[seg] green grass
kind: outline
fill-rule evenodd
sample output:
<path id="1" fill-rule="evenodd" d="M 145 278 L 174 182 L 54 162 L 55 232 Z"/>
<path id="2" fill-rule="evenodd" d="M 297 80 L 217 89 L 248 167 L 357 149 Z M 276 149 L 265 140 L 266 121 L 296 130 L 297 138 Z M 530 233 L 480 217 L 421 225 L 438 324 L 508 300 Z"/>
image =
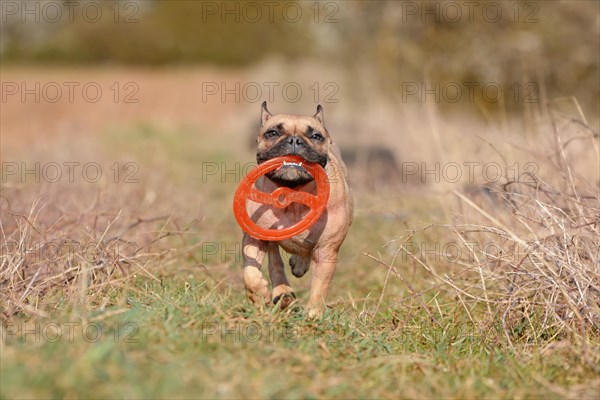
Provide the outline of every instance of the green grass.
<path id="1" fill-rule="evenodd" d="M 251 398 L 391 397 L 396 398 L 535 398 L 564 397 L 568 386 L 579 385 L 578 396 L 593 398 L 596 375 L 573 356 L 562 354 L 543 355 L 539 349 L 520 348 L 516 353 L 505 349 L 500 332 L 492 328 L 482 332 L 467 328 L 467 322 L 458 318 L 442 318 L 436 326 L 416 308 L 388 307 L 374 316 L 368 316 L 360 309 L 337 306 L 318 321 L 307 321 L 300 310 L 260 313 L 246 302 L 241 290 L 229 288 L 220 289 L 198 276 L 176 277 L 153 283 L 140 279 L 132 283 L 133 290 L 124 290 L 115 298 L 127 304 L 84 315 L 75 310 L 57 313 L 49 319 L 33 320 L 40 325 L 38 341 L 33 335 L 7 335 L 2 352 L 2 398 L 62 397 L 105 398 L 121 397 L 134 398 L 162 397 Z M 44 340 L 44 327 L 53 322 L 63 326 L 63 336 L 53 344 Z M 103 320 L 85 336 L 82 329 L 92 325 L 94 320 L 124 307 L 126 312 Z M 66 321 L 75 322 L 72 339 L 66 333 Z M 101 339 L 94 341 L 96 331 L 102 332 Z M 24 318 L 12 324 L 26 323 Z"/>

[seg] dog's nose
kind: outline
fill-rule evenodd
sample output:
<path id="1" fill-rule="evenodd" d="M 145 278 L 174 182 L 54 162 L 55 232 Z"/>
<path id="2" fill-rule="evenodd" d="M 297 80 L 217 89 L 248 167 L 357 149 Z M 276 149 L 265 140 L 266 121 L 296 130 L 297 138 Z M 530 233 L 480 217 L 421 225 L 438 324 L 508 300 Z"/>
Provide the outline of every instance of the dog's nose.
<path id="1" fill-rule="evenodd" d="M 288 142 L 291 146 L 295 148 L 296 147 L 305 146 L 306 144 L 304 140 L 300 137 L 296 136 L 290 136 L 292 137 L 288 138 Z"/>

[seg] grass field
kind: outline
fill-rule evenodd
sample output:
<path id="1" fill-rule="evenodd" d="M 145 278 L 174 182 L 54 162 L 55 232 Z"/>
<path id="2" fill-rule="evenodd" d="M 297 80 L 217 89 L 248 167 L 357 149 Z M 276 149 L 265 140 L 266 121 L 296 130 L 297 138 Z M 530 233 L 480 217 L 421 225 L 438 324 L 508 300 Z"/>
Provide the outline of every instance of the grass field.
<path id="1" fill-rule="evenodd" d="M 259 104 L 198 103 L 193 87 L 206 79 L 236 80 L 236 73 L 119 71 L 40 72 L 4 69 L 3 80 L 98 82 L 105 90 L 114 82 L 135 82 L 139 87 L 139 103 L 125 104 L 103 99 L 99 103 L 61 101 L 57 103 L 9 101 L 2 105 L 1 286 L 0 398 L 19 398 L 600 398 L 600 216 L 598 128 L 579 113 L 561 110 L 526 114 L 525 120 L 491 119 L 485 123 L 404 107 L 402 114 L 375 107 L 358 116 L 345 104 L 325 106 L 326 124 L 342 145 L 361 143 L 359 150 L 378 138 L 403 164 L 424 168 L 475 165 L 476 178 L 451 179 L 441 172 L 394 181 L 373 188 L 371 174 L 387 175 L 365 163 L 351 166 L 356 207 L 354 222 L 344 245 L 324 316 L 316 321 L 303 318 L 310 278 L 289 278 L 299 297 L 297 306 L 285 311 L 255 308 L 246 300 L 241 278 L 240 231 L 230 210 L 233 192 L 253 156 L 247 142 L 258 117 Z M 481 189 L 481 162 L 493 160 L 502 167 L 501 175 L 489 191 Z M 312 113 L 313 103 L 271 105 L 272 112 Z"/>

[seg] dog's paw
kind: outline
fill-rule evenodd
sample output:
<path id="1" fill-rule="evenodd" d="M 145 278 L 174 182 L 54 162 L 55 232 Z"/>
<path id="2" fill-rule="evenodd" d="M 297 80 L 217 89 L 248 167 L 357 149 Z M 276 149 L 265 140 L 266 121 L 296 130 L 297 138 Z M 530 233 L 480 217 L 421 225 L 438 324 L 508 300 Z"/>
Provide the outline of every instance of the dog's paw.
<path id="1" fill-rule="evenodd" d="M 291 268 L 293 275 L 298 278 L 304 276 L 309 269 L 310 263 L 310 259 L 301 257 L 296 255 L 290 256 L 289 264 Z"/>
<path id="2" fill-rule="evenodd" d="M 292 293 L 283 293 L 279 295 L 274 297 L 272 301 L 275 305 L 279 304 L 280 309 L 286 309 L 296 298 L 294 292 L 290 292 Z"/>
<path id="3" fill-rule="evenodd" d="M 317 306 L 312 306 L 308 305 L 306 308 L 306 315 L 307 319 L 320 319 L 323 314 L 323 307 Z"/>
<path id="4" fill-rule="evenodd" d="M 254 267 L 246 267 L 244 270 L 244 281 L 248 298 L 257 306 L 261 306 L 267 303 L 270 297 L 270 292 L 268 282 L 264 279 L 260 270 Z"/>

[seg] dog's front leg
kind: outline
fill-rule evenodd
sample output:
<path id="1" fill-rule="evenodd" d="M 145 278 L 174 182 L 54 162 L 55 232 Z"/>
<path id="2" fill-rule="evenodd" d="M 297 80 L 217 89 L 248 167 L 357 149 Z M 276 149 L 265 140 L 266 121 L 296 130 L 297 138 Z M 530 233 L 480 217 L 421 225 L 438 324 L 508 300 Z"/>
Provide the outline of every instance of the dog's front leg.
<path id="1" fill-rule="evenodd" d="M 270 242 L 268 250 L 269 265 L 269 273 L 271 280 L 273 289 L 272 292 L 272 300 L 274 304 L 280 304 L 280 308 L 283 309 L 287 308 L 291 302 L 295 299 L 295 295 L 287 279 L 285 272 L 285 267 L 279 251 L 279 245 L 275 242 Z"/>
<path id="2" fill-rule="evenodd" d="M 257 306 L 262 307 L 270 301 L 270 296 L 269 285 L 267 281 L 263 276 L 261 270 L 262 263 L 269 243 L 253 238 L 247 234 L 244 234 L 242 244 L 243 266 L 243 274 L 244 282 L 247 294 L 251 301 Z"/>
<path id="3" fill-rule="evenodd" d="M 339 248 L 317 248 L 313 253 L 310 267 L 311 273 L 311 285 L 309 302 L 307 306 L 308 317 L 313 318 L 318 317 L 322 314 L 330 284 L 333 278 L 337 264 L 337 257 Z"/>

